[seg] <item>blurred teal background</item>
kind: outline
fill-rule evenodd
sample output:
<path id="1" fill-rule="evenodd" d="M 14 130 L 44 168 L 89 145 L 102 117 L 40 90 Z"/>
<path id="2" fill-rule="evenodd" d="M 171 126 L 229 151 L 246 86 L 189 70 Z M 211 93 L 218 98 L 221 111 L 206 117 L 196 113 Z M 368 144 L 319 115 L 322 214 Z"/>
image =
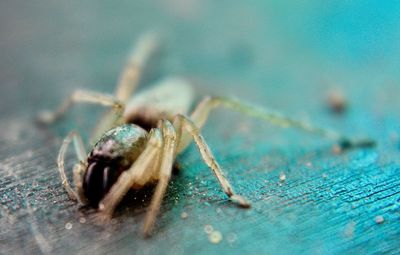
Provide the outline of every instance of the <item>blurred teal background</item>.
<path id="1" fill-rule="evenodd" d="M 37 1 L 3 0 L 0 5 L 0 192 L 2 205 L 0 223 L 0 250 L 5 253 L 24 254 L 30 253 L 85 254 L 96 252 L 103 254 L 280 254 L 399 254 L 400 250 L 399 112 L 400 108 L 400 1 L 274 1 L 252 0 L 246 1 L 176 0 L 154 1 Z M 32 121 L 36 113 L 43 108 L 53 108 L 77 87 L 112 93 L 119 73 L 134 41 L 145 31 L 157 31 L 162 36 L 163 52 L 145 73 L 142 88 L 166 75 L 182 75 L 195 83 L 200 94 L 234 95 L 249 101 L 274 108 L 296 118 L 309 120 L 354 136 L 371 136 L 379 142 L 377 149 L 360 149 L 336 155 L 331 152 L 331 143 L 295 130 L 281 130 L 233 113 L 217 111 L 204 129 L 204 135 L 238 191 L 253 201 L 254 207 L 247 212 L 230 205 L 192 146 L 179 160 L 184 170 L 172 184 L 163 207 L 156 235 L 150 240 L 140 240 L 140 229 L 145 207 L 122 206 L 114 226 L 97 227 L 90 219 L 91 212 L 78 211 L 76 204 L 69 200 L 58 179 L 55 160 L 62 137 L 75 127 L 86 137 L 95 123 L 97 107 L 76 107 L 67 119 L 53 128 L 39 129 Z M 332 115 L 326 108 L 326 95 L 331 90 L 342 90 L 349 103 L 348 111 L 342 115 Z M 209 223 L 223 234 L 223 241 L 216 245 L 209 242 L 203 228 Z M 375 216 L 384 216 L 384 224 L 376 224 Z M 37 232 L 44 238 L 44 246 L 37 243 Z M 72 231 L 63 228 L 68 221 L 73 223 Z M 88 217 L 87 224 L 79 224 L 79 217 Z M 287 180 L 281 183 L 278 176 L 285 172 Z M 180 219 L 181 212 L 188 212 L 188 219 Z"/>

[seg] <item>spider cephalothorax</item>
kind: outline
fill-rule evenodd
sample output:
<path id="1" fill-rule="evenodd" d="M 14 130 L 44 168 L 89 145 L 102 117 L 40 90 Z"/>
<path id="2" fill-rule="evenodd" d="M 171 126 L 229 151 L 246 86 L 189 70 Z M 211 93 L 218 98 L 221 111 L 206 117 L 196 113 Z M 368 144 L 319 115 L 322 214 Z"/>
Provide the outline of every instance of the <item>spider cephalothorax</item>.
<path id="1" fill-rule="evenodd" d="M 129 168 L 143 151 L 146 145 L 147 136 L 147 132 L 137 125 L 131 124 L 126 124 L 115 128 L 105 133 L 95 145 L 87 159 L 88 165 L 83 178 L 83 191 L 88 201 L 92 204 L 97 206 L 100 200 L 105 196 L 121 174 Z"/>

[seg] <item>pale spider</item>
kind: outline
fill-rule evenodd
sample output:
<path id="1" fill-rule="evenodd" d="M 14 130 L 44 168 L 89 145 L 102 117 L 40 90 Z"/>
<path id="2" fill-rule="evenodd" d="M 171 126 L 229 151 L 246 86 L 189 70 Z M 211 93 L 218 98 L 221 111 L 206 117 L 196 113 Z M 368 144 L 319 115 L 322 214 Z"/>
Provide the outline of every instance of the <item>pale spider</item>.
<path id="1" fill-rule="evenodd" d="M 131 98 L 132 93 L 136 89 L 144 66 L 157 47 L 158 41 L 155 36 L 147 35 L 140 38 L 122 73 L 115 94 L 111 95 L 81 90 L 76 91 L 54 112 L 47 111 L 40 114 L 39 120 L 44 123 L 51 123 L 62 117 L 73 103 L 91 103 L 111 107 L 95 128 L 94 137 L 97 141 L 88 155 L 81 138 L 77 132 L 73 131 L 65 139 L 61 147 L 57 161 L 62 183 L 71 198 L 82 204 L 90 204 L 98 207 L 101 219 L 110 219 L 116 207 L 127 192 L 131 189 L 140 189 L 148 184 L 157 183 L 153 197 L 144 221 L 143 232 L 146 235 L 150 234 L 171 176 L 173 164 L 178 154 L 185 150 L 193 138 L 204 161 L 213 172 L 227 196 L 240 207 L 249 208 L 250 204 L 246 199 L 236 193 L 227 179 L 199 131 L 205 123 L 211 110 L 221 106 L 285 127 L 294 127 L 337 141 L 342 148 L 373 145 L 371 141 L 365 140 L 354 142 L 330 130 L 315 127 L 307 123 L 294 120 L 268 109 L 254 106 L 236 99 L 224 97 L 206 97 L 195 107 L 193 112 L 188 116 L 194 97 L 194 91 L 188 82 L 179 78 L 167 78 L 158 85 Z M 79 162 L 73 167 L 73 176 L 75 190 L 71 188 L 64 169 L 64 160 L 67 149 L 72 140 Z"/>

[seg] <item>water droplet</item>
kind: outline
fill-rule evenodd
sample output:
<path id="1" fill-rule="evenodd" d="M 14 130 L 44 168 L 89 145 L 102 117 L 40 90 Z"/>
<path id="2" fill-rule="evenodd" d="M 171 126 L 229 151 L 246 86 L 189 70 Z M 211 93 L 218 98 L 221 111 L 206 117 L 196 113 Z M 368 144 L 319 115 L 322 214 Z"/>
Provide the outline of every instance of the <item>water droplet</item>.
<path id="1" fill-rule="evenodd" d="M 204 229 L 205 233 L 210 234 L 212 233 L 214 229 L 213 228 L 211 225 L 205 225 Z"/>
<path id="2" fill-rule="evenodd" d="M 212 243 L 217 244 L 221 242 L 222 240 L 222 236 L 221 232 L 217 231 L 214 231 L 210 233 L 209 236 L 209 241 Z"/>
<path id="3" fill-rule="evenodd" d="M 378 224 L 382 224 L 384 221 L 384 217 L 380 215 L 379 215 L 375 217 L 375 222 Z"/>
<path id="4" fill-rule="evenodd" d="M 189 216 L 188 215 L 186 212 L 182 212 L 181 214 L 181 218 L 184 219 L 185 219 Z"/>
<path id="5" fill-rule="evenodd" d="M 72 223 L 69 222 L 65 224 L 65 229 L 69 230 L 72 229 L 72 225 L 73 227 Z"/>

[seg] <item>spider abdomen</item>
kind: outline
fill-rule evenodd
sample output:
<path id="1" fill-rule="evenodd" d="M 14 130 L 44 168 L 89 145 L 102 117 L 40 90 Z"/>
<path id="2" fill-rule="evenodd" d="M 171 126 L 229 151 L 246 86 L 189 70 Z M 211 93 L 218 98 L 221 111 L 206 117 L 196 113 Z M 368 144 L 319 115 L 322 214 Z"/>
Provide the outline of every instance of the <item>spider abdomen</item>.
<path id="1" fill-rule="evenodd" d="M 99 201 L 106 195 L 112 186 L 118 179 L 122 172 L 128 169 L 143 151 L 145 147 L 147 139 L 147 132 L 139 126 L 131 124 L 126 124 L 113 129 L 104 134 L 95 145 L 88 158 L 88 166 L 85 172 L 83 180 L 83 187 L 84 195 L 91 204 L 98 205 Z"/>

